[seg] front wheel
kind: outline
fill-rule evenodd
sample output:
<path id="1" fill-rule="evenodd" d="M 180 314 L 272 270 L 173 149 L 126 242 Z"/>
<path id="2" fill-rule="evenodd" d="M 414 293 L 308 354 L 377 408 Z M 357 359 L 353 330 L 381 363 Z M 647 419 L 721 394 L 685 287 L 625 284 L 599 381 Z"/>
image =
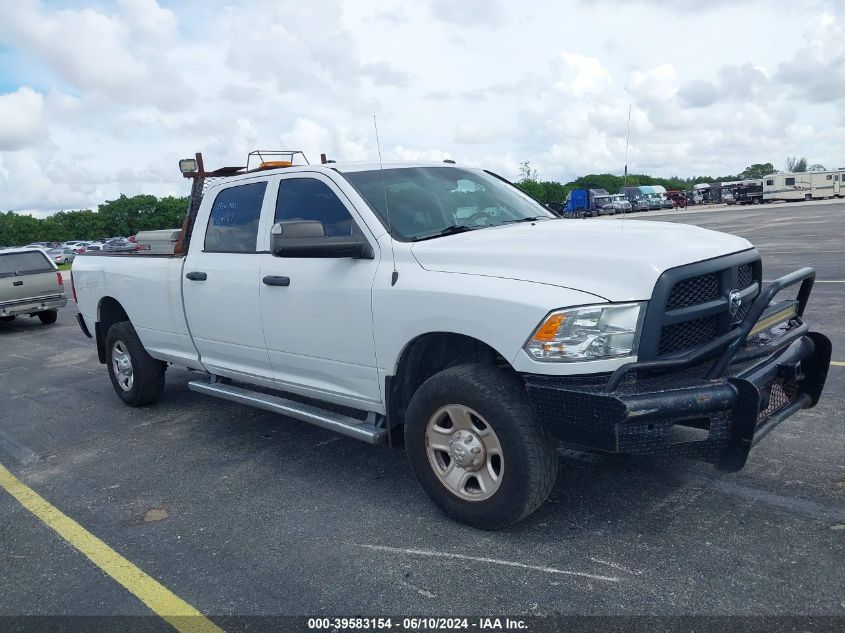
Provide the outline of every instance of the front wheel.
<path id="1" fill-rule="evenodd" d="M 166 364 L 153 358 L 147 353 L 130 322 L 124 321 L 112 325 L 108 332 L 106 342 L 106 362 L 110 378 L 116 393 L 126 404 L 137 407 L 153 403 L 161 397 L 164 388 Z"/>
<path id="2" fill-rule="evenodd" d="M 405 442 L 410 463 L 416 477 L 433 502 L 446 514 L 458 521 L 482 529 L 498 529 L 516 523 L 536 510 L 547 498 L 555 483 L 558 469 L 556 445 L 540 425 L 527 399 L 524 386 L 516 376 L 498 368 L 480 365 L 463 365 L 444 370 L 424 382 L 411 399 L 405 420 Z"/>

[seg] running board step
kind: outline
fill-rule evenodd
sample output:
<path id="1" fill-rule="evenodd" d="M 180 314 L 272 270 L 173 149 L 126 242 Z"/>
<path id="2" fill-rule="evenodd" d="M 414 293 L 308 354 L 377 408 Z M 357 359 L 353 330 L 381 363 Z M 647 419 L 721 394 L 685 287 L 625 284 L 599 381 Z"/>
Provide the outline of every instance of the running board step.
<path id="1" fill-rule="evenodd" d="M 311 405 L 223 383 L 211 383 L 203 381 L 191 381 L 187 384 L 191 391 L 197 392 L 288 416 L 372 444 L 385 443 L 387 431 L 374 425 L 376 413 L 370 413 L 365 421 Z"/>

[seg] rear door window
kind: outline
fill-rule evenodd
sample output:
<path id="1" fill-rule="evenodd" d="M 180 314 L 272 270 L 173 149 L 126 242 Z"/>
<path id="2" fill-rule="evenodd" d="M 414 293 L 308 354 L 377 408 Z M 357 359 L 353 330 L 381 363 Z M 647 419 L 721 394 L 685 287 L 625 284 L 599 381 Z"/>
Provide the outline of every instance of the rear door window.
<path id="1" fill-rule="evenodd" d="M 11 276 L 51 272 L 54 270 L 48 258 L 41 252 L 37 250 L 27 252 L 4 254 L 0 254 L 0 277 L 7 277 Z"/>
<path id="2" fill-rule="evenodd" d="M 209 252 L 242 253 L 255 253 L 258 227 L 267 182 L 263 181 L 254 183 L 226 188 L 219 192 L 213 203 L 205 236 L 204 251 Z"/>

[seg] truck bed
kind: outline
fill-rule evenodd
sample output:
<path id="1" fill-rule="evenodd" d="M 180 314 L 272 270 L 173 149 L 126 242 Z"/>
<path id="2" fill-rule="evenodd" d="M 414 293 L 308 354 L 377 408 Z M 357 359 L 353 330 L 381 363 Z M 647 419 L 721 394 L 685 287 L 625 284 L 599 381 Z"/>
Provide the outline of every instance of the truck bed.
<path id="1" fill-rule="evenodd" d="M 169 255 L 137 255 L 130 253 L 99 253 L 77 257 L 73 264 L 71 272 L 78 299 L 78 307 L 90 331 L 94 332 L 94 324 L 100 320 L 101 307 L 111 298 L 117 301 L 131 318 L 133 324 L 145 348 L 154 358 L 201 369 L 197 351 L 190 336 L 182 303 L 182 274 L 184 257 Z"/>

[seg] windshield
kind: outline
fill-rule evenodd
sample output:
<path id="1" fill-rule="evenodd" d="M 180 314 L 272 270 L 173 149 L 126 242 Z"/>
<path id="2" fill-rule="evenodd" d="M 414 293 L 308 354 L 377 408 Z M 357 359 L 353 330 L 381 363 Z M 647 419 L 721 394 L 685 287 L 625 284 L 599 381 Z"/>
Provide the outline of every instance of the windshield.
<path id="1" fill-rule="evenodd" d="M 554 214 L 513 186 L 485 172 L 445 166 L 436 167 L 397 168 L 343 173 L 375 212 L 384 226 L 388 226 L 385 199 L 390 213 L 390 223 L 394 237 L 408 241 L 424 239 L 458 228 L 465 230 L 477 229 L 536 218 L 555 218 Z"/>

